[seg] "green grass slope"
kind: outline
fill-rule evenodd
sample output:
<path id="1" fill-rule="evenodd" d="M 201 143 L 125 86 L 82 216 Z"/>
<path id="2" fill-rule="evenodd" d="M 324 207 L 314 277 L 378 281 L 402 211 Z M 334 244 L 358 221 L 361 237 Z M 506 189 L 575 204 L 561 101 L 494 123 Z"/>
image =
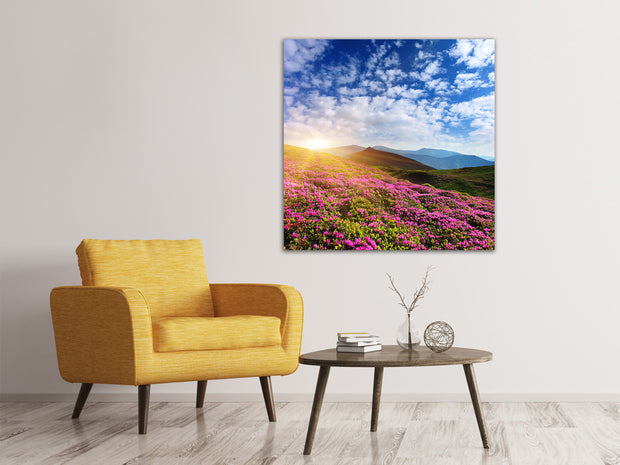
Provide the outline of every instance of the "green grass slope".
<path id="1" fill-rule="evenodd" d="M 390 168 L 383 168 L 385 171 L 398 178 L 407 180 L 416 184 L 428 184 L 440 189 L 462 192 L 474 196 L 484 197 L 494 199 L 494 190 L 495 170 L 495 166 L 483 166 L 479 167 L 475 167 L 447 170 L 431 170 L 427 171 L 415 170 L 402 170 Z"/>

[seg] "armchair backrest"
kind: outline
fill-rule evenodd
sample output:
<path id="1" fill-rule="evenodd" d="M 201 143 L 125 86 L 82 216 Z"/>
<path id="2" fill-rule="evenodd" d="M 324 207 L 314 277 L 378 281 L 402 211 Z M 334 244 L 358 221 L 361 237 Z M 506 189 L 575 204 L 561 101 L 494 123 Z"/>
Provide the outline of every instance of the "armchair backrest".
<path id="1" fill-rule="evenodd" d="M 137 289 L 145 296 L 153 319 L 171 316 L 214 316 L 214 309 L 205 266 L 201 241 L 197 239 L 189 240 L 102 240 L 84 239 L 76 250 L 83 285 L 131 288 Z"/>

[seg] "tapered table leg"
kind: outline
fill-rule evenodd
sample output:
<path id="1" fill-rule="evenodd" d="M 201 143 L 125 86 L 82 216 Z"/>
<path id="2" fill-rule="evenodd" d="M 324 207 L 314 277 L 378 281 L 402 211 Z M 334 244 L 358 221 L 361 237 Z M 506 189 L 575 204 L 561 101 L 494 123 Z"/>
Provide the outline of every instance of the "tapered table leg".
<path id="1" fill-rule="evenodd" d="M 304 450 L 304 455 L 310 455 L 313 443 L 318 421 L 322 404 L 330 369 L 330 366 L 320 366 L 314 398 L 311 415 L 308 428 Z"/>
<path id="2" fill-rule="evenodd" d="M 380 402 L 382 385 L 383 371 L 384 367 L 379 366 L 375 367 L 374 374 L 373 395 L 372 406 L 371 423 L 370 432 L 377 432 L 379 411 L 380 407 Z"/>
<path id="3" fill-rule="evenodd" d="M 484 448 L 489 449 L 489 444 L 485 424 L 480 403 L 476 379 L 472 364 L 463 364 L 465 374 L 477 421 L 482 441 Z"/>

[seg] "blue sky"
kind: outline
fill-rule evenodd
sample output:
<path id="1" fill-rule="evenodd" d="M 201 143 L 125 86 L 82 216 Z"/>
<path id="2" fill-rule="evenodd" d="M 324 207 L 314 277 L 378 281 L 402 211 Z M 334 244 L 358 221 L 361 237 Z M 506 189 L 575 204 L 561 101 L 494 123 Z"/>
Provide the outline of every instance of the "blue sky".
<path id="1" fill-rule="evenodd" d="M 285 39 L 283 61 L 284 83 L 284 143 L 294 145 L 315 148 L 354 144 L 363 146 L 382 145 L 400 149 L 415 150 L 424 147 L 443 149 L 494 158 L 495 54 L 494 40 L 488 39 L 428 40 L 316 40 Z"/>

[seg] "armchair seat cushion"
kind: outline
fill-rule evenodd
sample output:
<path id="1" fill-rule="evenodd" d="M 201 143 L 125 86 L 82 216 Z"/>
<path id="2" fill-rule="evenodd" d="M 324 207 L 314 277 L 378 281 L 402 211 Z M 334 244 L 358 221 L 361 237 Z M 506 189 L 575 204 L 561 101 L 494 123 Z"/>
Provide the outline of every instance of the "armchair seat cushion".
<path id="1" fill-rule="evenodd" d="M 157 352 L 171 352 L 184 351 L 241 349 L 281 345 L 280 318 L 269 316 L 242 315 L 240 316 L 216 317 L 171 317 L 158 319 L 154 322 L 155 348 Z"/>

